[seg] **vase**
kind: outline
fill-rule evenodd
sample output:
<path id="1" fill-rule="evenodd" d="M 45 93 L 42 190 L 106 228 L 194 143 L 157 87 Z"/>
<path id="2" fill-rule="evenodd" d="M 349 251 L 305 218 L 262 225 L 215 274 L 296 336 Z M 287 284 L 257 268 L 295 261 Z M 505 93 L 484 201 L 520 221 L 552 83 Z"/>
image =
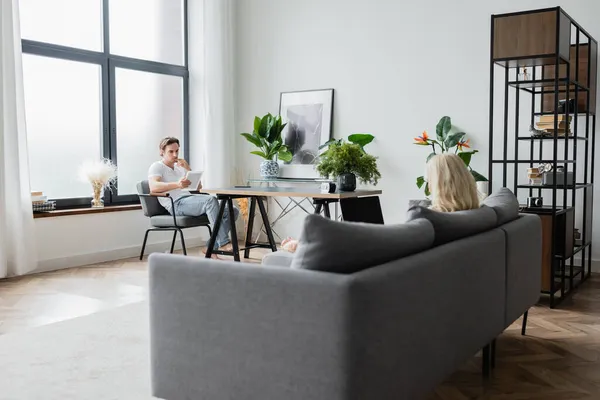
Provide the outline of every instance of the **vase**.
<path id="1" fill-rule="evenodd" d="M 354 191 L 356 188 L 356 178 L 355 174 L 351 173 L 345 173 L 338 176 L 338 186 L 340 191 Z"/>
<path id="2" fill-rule="evenodd" d="M 488 195 L 488 182 L 486 181 L 478 181 L 477 183 L 476 181 L 478 196 L 480 200 L 481 201 L 487 197 Z"/>
<path id="3" fill-rule="evenodd" d="M 260 167 L 260 173 L 261 177 L 269 179 L 270 178 L 277 178 L 279 174 L 279 165 L 277 161 L 271 160 L 265 160 L 261 162 Z"/>
<path id="4" fill-rule="evenodd" d="M 103 195 L 103 190 L 104 186 L 102 183 L 98 182 L 92 182 L 93 191 L 91 205 L 92 208 L 103 208 L 104 206 Z"/>

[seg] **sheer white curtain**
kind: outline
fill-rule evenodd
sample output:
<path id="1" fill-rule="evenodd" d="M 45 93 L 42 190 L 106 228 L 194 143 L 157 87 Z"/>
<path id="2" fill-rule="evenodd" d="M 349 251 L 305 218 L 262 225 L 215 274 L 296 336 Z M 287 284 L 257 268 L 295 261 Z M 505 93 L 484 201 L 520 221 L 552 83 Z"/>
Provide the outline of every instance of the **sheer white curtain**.
<path id="1" fill-rule="evenodd" d="M 232 0 L 202 0 L 195 7 L 191 22 L 198 21 L 202 28 L 195 31 L 199 38 L 191 38 L 190 43 L 201 47 L 201 55 L 197 61 L 202 64 L 196 68 L 190 64 L 191 75 L 197 72 L 196 76 L 191 76 L 190 81 L 195 79 L 199 82 L 201 97 L 198 102 L 201 106 L 201 123 L 197 125 L 200 131 L 191 133 L 199 133 L 202 138 L 200 144 L 205 175 L 203 179 L 203 186 L 217 188 L 231 185 L 235 159 L 235 142 L 233 70 L 233 10 L 234 6 Z M 191 113 L 197 111 L 192 108 Z"/>
<path id="2" fill-rule="evenodd" d="M 23 90 L 21 46 L 19 23 L 18 0 L 0 0 L 0 278 L 25 274 L 34 270 L 37 265 L 36 248 L 34 239 L 35 235 L 30 196 L 28 159 Z"/>

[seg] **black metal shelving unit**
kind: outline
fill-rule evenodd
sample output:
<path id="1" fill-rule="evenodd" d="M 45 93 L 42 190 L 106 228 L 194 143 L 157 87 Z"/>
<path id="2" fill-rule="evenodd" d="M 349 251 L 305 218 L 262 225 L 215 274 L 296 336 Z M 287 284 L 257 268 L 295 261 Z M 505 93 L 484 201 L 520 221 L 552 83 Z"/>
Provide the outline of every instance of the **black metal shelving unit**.
<path id="1" fill-rule="evenodd" d="M 596 94 L 598 45 L 596 40 L 590 35 L 560 7 L 555 7 L 492 16 L 491 25 L 489 144 L 489 192 L 500 186 L 512 188 L 522 204 L 527 197 L 543 197 L 547 206 L 540 208 L 522 208 L 522 212 L 538 214 L 543 219 L 545 255 L 542 271 L 542 293 L 547 294 L 552 309 L 572 293 L 591 275 L 592 235 L 592 218 L 596 117 Z M 523 169 L 541 164 L 552 164 L 552 185 L 529 184 Z M 553 116 L 553 134 L 549 136 L 532 136 L 529 131 L 536 123 L 536 117 Z M 570 223 L 577 224 L 577 212 L 581 215 L 581 241 L 570 241 Z M 504 94 L 502 107 L 495 105 L 495 95 L 501 80 Z M 564 167 L 564 183 L 557 182 L 557 167 Z M 531 76 L 524 80 L 520 74 L 523 68 L 528 68 Z M 564 114 L 564 127 L 564 136 L 559 135 L 560 119 Z M 573 184 L 567 184 L 567 174 L 573 172 Z M 566 100 L 563 112 L 559 112 L 560 100 Z M 524 121 L 529 123 L 529 130 L 523 129 Z M 501 156 L 494 152 L 501 148 Z M 495 124 L 501 120 L 501 129 Z M 574 101 L 571 109 L 569 100 Z"/>

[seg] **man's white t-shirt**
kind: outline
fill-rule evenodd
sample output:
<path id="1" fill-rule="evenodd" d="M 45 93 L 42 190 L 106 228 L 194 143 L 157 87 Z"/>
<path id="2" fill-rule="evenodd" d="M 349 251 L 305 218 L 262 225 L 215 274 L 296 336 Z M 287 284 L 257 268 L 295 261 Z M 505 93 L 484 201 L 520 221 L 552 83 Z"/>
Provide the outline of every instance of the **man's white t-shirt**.
<path id="1" fill-rule="evenodd" d="M 176 164 L 173 169 L 167 166 L 161 161 L 157 161 L 150 166 L 148 173 L 148 178 L 159 176 L 161 178 L 161 182 L 171 183 L 172 182 L 177 182 L 186 175 L 187 171 L 186 169 Z M 167 192 L 174 201 L 182 197 L 191 195 L 188 190 L 174 189 Z M 158 200 L 163 207 L 170 211 L 171 211 L 171 201 L 169 198 L 159 197 Z"/>

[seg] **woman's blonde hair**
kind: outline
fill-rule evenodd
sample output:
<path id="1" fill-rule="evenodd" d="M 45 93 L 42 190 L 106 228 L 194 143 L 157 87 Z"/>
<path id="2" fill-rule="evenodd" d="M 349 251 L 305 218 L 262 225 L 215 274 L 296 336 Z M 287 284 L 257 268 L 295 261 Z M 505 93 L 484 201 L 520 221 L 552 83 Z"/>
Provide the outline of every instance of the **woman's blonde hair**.
<path id="1" fill-rule="evenodd" d="M 442 153 L 431 158 L 427 165 L 427 179 L 430 191 L 432 195 L 432 209 L 444 212 L 450 212 L 473 209 L 480 207 L 475 180 L 461 158 L 455 154 L 447 153 Z"/>

